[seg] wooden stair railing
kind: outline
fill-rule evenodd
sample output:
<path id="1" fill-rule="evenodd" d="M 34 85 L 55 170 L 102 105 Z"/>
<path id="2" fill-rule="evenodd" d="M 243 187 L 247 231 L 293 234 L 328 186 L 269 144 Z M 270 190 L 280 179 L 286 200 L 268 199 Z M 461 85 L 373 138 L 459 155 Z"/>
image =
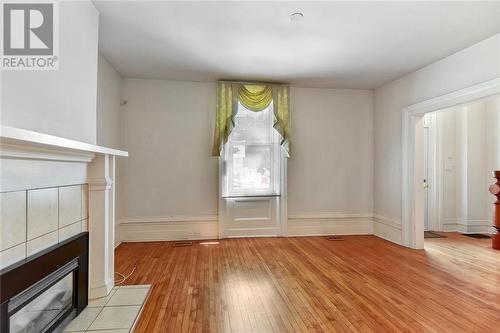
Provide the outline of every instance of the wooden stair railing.
<path id="1" fill-rule="evenodd" d="M 490 193 L 496 196 L 496 201 L 494 204 L 493 227 L 492 240 L 492 247 L 495 249 L 500 250 L 500 170 L 498 170 L 493 172 L 493 177 L 496 178 L 496 183 L 491 185 L 489 188 Z"/>

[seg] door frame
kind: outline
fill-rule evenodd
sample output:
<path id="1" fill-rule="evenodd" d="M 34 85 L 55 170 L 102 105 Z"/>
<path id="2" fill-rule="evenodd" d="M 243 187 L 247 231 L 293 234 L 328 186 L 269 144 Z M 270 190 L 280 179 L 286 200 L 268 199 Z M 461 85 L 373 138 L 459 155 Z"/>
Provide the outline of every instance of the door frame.
<path id="1" fill-rule="evenodd" d="M 439 96 L 425 101 L 410 105 L 402 109 L 402 229 L 402 245 L 416 249 L 423 249 L 424 245 L 423 224 L 424 226 L 423 213 L 423 200 L 424 196 L 421 184 L 423 172 L 422 140 L 423 128 L 423 115 L 427 113 L 442 110 L 500 94 L 500 77 L 481 83 L 450 93 Z"/>
<path id="2" fill-rule="evenodd" d="M 287 165 L 288 159 L 280 146 L 280 156 L 281 160 L 280 167 L 280 194 L 278 202 L 278 221 L 280 228 L 279 237 L 287 237 L 287 225 L 288 221 L 287 208 Z M 224 152 L 223 151 L 218 159 L 218 239 L 227 238 L 224 234 L 224 221 L 227 217 L 226 205 L 222 196 L 223 162 L 223 157 Z"/>

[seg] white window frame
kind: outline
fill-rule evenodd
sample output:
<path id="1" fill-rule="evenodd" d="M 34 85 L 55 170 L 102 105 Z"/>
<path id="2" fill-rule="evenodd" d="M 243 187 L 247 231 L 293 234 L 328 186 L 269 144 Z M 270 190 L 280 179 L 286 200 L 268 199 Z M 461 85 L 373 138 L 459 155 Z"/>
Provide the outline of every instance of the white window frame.
<path id="1" fill-rule="evenodd" d="M 230 136 L 229 140 L 224 146 L 221 156 L 222 164 L 222 176 L 221 180 L 222 186 L 222 196 L 226 198 L 245 197 L 261 197 L 280 196 L 281 192 L 281 185 L 280 187 L 282 169 L 281 164 L 283 163 L 282 150 L 279 141 L 279 135 L 273 127 L 274 123 L 274 116 L 271 102 L 268 108 L 267 112 L 269 112 L 269 128 L 271 135 L 275 138 L 269 143 L 237 141 L 232 141 Z M 271 189 L 260 189 L 243 190 L 239 191 L 234 189 L 231 182 L 233 166 L 233 160 L 228 158 L 229 150 L 240 142 L 247 148 L 250 147 L 269 147 L 270 151 L 271 165 L 270 171 L 271 177 Z M 237 104 L 239 108 L 245 108 L 241 104 Z"/>

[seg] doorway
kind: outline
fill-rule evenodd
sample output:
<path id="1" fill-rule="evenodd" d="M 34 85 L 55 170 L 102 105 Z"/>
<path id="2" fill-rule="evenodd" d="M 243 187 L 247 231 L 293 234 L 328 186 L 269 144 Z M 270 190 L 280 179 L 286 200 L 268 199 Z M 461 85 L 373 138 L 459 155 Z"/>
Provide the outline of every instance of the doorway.
<path id="1" fill-rule="evenodd" d="M 426 214 L 426 199 L 429 195 L 423 183 L 423 179 L 426 174 L 424 160 L 424 115 L 433 112 L 442 110 L 477 101 L 495 98 L 500 94 L 500 78 L 480 84 L 409 106 L 403 109 L 403 139 L 402 164 L 403 168 L 402 191 L 402 231 L 403 245 L 417 249 L 424 249 L 424 233 Z M 481 187 L 487 192 L 487 180 L 490 175 L 482 173 L 482 180 L 472 179 L 466 184 Z M 462 221 L 456 220 L 456 224 L 460 225 Z M 438 197 L 442 198 L 443 194 L 439 192 Z M 484 204 L 485 210 L 487 206 L 486 200 Z M 427 223 L 432 223 L 430 218 Z M 440 215 L 439 220 L 443 220 Z"/>

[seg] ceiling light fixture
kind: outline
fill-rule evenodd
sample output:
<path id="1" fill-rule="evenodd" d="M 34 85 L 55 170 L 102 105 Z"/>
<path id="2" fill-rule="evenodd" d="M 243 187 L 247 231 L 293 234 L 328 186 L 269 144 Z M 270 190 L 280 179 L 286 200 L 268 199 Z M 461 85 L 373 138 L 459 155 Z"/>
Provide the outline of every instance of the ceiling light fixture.
<path id="1" fill-rule="evenodd" d="M 299 12 L 295 12 L 297 13 L 292 13 L 290 16 L 290 18 L 292 22 L 296 22 L 302 20 L 304 16 L 303 13 Z"/>

